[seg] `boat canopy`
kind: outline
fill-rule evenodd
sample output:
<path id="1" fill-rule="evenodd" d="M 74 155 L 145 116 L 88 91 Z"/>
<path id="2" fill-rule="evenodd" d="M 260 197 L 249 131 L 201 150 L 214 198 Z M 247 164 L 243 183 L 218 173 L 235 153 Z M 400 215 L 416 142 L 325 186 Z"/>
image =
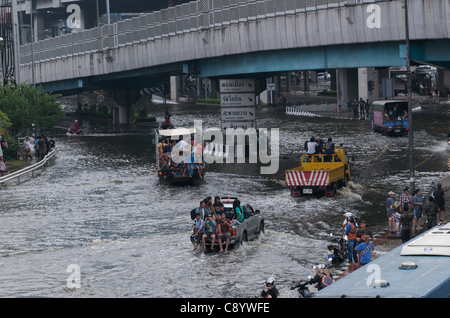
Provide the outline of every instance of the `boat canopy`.
<path id="1" fill-rule="evenodd" d="M 161 136 L 173 137 L 177 137 L 181 135 L 190 135 L 195 133 L 197 129 L 193 128 L 188 128 L 190 129 L 184 128 L 176 128 L 178 129 L 159 130 L 158 133 Z"/>

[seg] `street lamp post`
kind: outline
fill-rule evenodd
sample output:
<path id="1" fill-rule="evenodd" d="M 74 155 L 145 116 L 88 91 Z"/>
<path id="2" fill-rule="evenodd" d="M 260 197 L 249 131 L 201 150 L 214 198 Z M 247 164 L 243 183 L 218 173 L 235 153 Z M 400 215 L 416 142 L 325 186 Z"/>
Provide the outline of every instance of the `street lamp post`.
<path id="1" fill-rule="evenodd" d="M 409 126 L 409 159 L 410 181 L 410 189 L 413 193 L 415 190 L 415 183 L 414 160 L 414 150 L 413 143 L 414 139 L 413 132 L 413 125 L 412 102 L 412 93 L 411 89 L 412 85 L 411 78 L 411 50 L 410 46 L 409 23 L 408 4 L 408 0 L 405 0 L 404 4 L 405 16 L 406 45 L 406 52 L 407 74 L 407 80 L 408 102 Z"/>
<path id="2" fill-rule="evenodd" d="M 32 63 L 31 67 L 32 73 L 32 82 L 34 90 L 36 88 L 35 81 L 35 66 L 34 47 L 34 29 L 33 10 L 33 2 L 34 1 L 30 0 L 30 15 L 31 39 L 31 51 Z"/>
<path id="3" fill-rule="evenodd" d="M 111 24 L 110 15 L 110 4 L 109 0 L 106 0 L 106 5 L 107 17 L 107 21 L 108 25 Z"/>

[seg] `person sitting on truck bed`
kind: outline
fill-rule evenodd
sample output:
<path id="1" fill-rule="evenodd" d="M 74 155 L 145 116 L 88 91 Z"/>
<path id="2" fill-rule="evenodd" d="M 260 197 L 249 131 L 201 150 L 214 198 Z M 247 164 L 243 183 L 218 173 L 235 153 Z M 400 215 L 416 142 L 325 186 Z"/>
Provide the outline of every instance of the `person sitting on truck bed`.
<path id="1" fill-rule="evenodd" d="M 215 203 L 214 201 L 213 206 L 216 212 L 216 214 L 221 215 L 223 213 L 225 213 L 224 206 L 219 196 L 216 196 L 215 199 Z M 229 217 L 228 215 L 227 217 Z"/>
<path id="2" fill-rule="evenodd" d="M 243 209 L 240 205 L 240 201 L 237 199 L 233 201 L 233 209 L 234 215 L 232 216 L 232 220 L 238 222 L 238 224 L 243 222 L 244 220 L 244 213 Z"/>
<path id="3" fill-rule="evenodd" d="M 324 143 L 322 139 L 318 138 L 316 141 L 317 145 L 315 149 L 315 154 L 321 154 L 323 153 Z"/>
<path id="4" fill-rule="evenodd" d="M 196 250 L 202 238 L 204 229 L 204 222 L 201 218 L 201 214 L 197 213 L 194 221 L 196 222 L 192 224 L 192 225 L 194 232 L 190 239 L 194 246 L 193 250 Z"/>
<path id="5" fill-rule="evenodd" d="M 172 157 L 172 162 L 171 167 L 177 169 L 175 168 L 179 168 L 180 169 L 183 176 L 185 175 L 186 171 L 185 163 L 183 159 L 183 152 L 180 151 L 180 152 L 175 153 Z"/>
<path id="6" fill-rule="evenodd" d="M 170 156 L 166 154 L 162 154 L 160 158 L 160 165 L 164 179 L 171 175 L 171 170 L 170 172 L 171 164 L 171 160 Z"/>
<path id="7" fill-rule="evenodd" d="M 399 112 L 398 104 L 395 104 L 394 107 L 393 112 L 393 116 L 394 120 L 398 120 L 399 118 L 400 113 Z"/>
<path id="8" fill-rule="evenodd" d="M 402 120 L 408 120 L 408 116 L 409 116 L 406 110 L 404 110 L 403 113 Z"/>
<path id="9" fill-rule="evenodd" d="M 218 220 L 219 233 L 219 237 L 218 240 L 220 249 L 219 253 L 223 252 L 224 251 L 222 247 L 222 240 L 226 239 L 225 253 L 229 252 L 228 251 L 228 247 L 230 242 L 231 235 L 230 231 L 232 226 L 229 219 L 226 218 L 226 214 L 225 212 L 221 212 L 220 217 Z"/>
<path id="10" fill-rule="evenodd" d="M 392 118 L 389 114 L 388 110 L 385 110 L 385 115 L 384 113 L 385 119 L 385 121 L 391 121 L 392 119 Z"/>
<path id="11" fill-rule="evenodd" d="M 307 144 L 307 154 L 310 155 L 314 155 L 316 151 L 316 147 L 318 146 L 318 143 L 316 142 L 314 137 L 311 137 L 309 142 Z"/>
<path id="12" fill-rule="evenodd" d="M 335 145 L 332 141 L 332 138 L 330 137 L 324 147 L 325 151 L 325 155 L 324 162 L 333 162 L 333 157 L 331 156 L 335 155 L 334 158 L 334 162 L 342 162 L 340 158 L 338 157 L 336 152 L 335 151 Z"/>
<path id="13" fill-rule="evenodd" d="M 211 215 L 207 215 L 206 219 L 204 224 L 205 232 L 202 237 L 202 241 L 205 252 L 206 250 L 206 245 L 205 241 L 207 237 L 211 237 L 212 239 L 212 243 L 211 247 L 214 248 L 215 241 L 216 237 L 215 234 L 216 226 L 216 222 L 213 220 Z"/>

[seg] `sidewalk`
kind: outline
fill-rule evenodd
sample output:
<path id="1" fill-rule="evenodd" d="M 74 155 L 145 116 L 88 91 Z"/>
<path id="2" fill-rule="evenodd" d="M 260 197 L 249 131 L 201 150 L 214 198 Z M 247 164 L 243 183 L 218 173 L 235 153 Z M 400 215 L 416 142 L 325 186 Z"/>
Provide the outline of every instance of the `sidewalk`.
<path id="1" fill-rule="evenodd" d="M 400 234 L 391 234 L 387 226 L 386 230 L 374 235 L 374 239 L 373 244 L 376 247 L 381 247 L 389 251 L 403 244 Z M 444 215 L 443 222 L 440 224 L 442 225 L 446 224 L 450 222 L 450 193 L 445 195 L 446 207 L 445 206 L 446 211 Z M 428 229 L 426 221 L 426 216 L 424 216 L 419 225 L 423 229 L 416 231 L 411 231 L 411 239 L 429 230 Z M 342 272 L 336 280 L 344 277 L 360 267 L 356 264 L 351 264 L 346 270 Z"/>

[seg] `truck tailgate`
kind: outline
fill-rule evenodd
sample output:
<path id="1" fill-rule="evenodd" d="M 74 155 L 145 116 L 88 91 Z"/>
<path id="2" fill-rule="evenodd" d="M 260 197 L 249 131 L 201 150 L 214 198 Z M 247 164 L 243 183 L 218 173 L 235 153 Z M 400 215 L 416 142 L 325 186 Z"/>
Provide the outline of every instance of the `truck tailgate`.
<path id="1" fill-rule="evenodd" d="M 286 173 L 286 185 L 289 186 L 330 186 L 329 174 L 329 170 L 314 170 L 310 171 L 294 170 L 287 170 Z"/>
<path id="2" fill-rule="evenodd" d="M 286 186 L 329 186 L 333 183 L 344 178 L 344 167 L 339 167 L 331 170 L 314 170 L 310 171 L 296 170 L 290 170 L 286 171 Z"/>

